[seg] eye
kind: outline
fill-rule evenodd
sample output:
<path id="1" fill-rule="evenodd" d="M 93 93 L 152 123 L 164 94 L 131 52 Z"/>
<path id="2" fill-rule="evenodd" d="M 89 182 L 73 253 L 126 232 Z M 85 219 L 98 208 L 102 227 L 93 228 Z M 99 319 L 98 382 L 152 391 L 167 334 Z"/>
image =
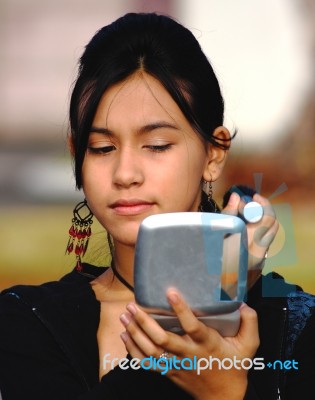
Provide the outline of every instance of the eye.
<path id="1" fill-rule="evenodd" d="M 152 151 L 155 152 L 162 152 L 167 150 L 171 148 L 172 144 L 166 144 L 162 145 L 146 145 L 145 148 L 147 148 Z"/>
<path id="2" fill-rule="evenodd" d="M 111 145 L 110 146 L 96 147 L 88 146 L 88 151 L 93 154 L 107 154 L 115 150 L 115 146 Z"/>

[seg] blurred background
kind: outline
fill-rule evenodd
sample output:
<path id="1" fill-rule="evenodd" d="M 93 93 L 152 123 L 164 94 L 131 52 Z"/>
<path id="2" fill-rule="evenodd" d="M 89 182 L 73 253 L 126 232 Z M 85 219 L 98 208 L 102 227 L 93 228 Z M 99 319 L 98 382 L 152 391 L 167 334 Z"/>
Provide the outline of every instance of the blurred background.
<path id="1" fill-rule="evenodd" d="M 265 271 L 272 269 L 315 294 L 315 201 L 315 0 L 89 0 L 50 1 L 46 0 L 1 0 L 0 7 L 0 227 L 0 290 L 14 284 L 37 284 L 45 281 L 58 279 L 74 267 L 74 258 L 64 254 L 74 205 L 83 198 L 83 194 L 75 190 L 71 160 L 68 153 L 66 139 L 68 127 L 67 111 L 71 86 L 76 76 L 78 60 L 86 44 L 97 30 L 127 12 L 154 11 L 170 15 L 192 30 L 209 58 L 219 78 L 226 104 L 225 125 L 232 130 L 238 130 L 223 177 L 215 185 L 215 197 L 219 204 L 224 193 L 232 184 L 241 183 L 253 186 L 274 204 L 280 223 L 280 232 L 270 252 Z M 99 265 L 106 264 L 107 251 L 105 235 L 95 221 L 93 225 L 94 236 L 85 260 L 93 259 L 101 241 L 105 250 L 97 253 Z"/>

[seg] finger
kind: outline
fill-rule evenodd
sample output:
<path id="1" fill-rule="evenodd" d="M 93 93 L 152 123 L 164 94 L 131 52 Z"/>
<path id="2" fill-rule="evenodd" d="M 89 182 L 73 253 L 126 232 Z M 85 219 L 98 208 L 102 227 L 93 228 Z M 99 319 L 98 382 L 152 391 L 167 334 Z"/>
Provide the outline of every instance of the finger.
<path id="1" fill-rule="evenodd" d="M 137 366 L 137 369 L 142 368 L 148 369 L 161 372 L 166 375 L 168 368 L 164 368 L 164 363 L 162 360 L 167 354 L 167 359 L 172 356 L 168 352 L 162 351 L 156 356 L 151 356 L 153 355 L 148 356 L 141 351 L 137 345 L 132 339 L 128 333 L 129 332 L 123 332 L 120 336 L 125 345 L 128 352 L 133 359 L 129 362 Z M 154 357 L 157 360 L 153 360 Z"/>
<path id="2" fill-rule="evenodd" d="M 269 229 L 264 232 L 261 232 L 258 237 L 259 238 L 254 237 L 255 243 L 257 240 L 260 246 L 268 248 L 273 241 L 277 233 L 279 228 L 279 224 L 278 221 L 274 221 L 274 222 Z"/>
<path id="3" fill-rule="evenodd" d="M 232 192 L 230 196 L 229 200 L 225 208 L 223 209 L 221 213 L 224 214 L 237 216 L 240 204 L 240 197 L 237 193 L 233 192 Z"/>
<path id="4" fill-rule="evenodd" d="M 167 298 L 174 311 L 176 314 L 183 329 L 194 341 L 199 342 L 205 341 L 209 337 L 208 329 L 203 323 L 199 321 L 190 308 L 176 289 L 170 288 L 167 292 Z"/>
<path id="5" fill-rule="evenodd" d="M 142 328 L 131 313 L 125 312 L 120 316 L 120 320 L 125 328 L 128 335 L 132 340 L 136 346 L 140 349 L 143 354 L 148 355 L 154 355 L 155 357 L 160 354 L 163 350 L 162 348 L 158 348 L 149 336 L 144 332 Z"/>
<path id="6" fill-rule="evenodd" d="M 132 339 L 132 338 L 128 333 L 127 331 L 123 332 L 122 332 L 120 336 L 122 341 L 124 342 L 127 351 L 132 357 L 133 358 L 137 358 L 141 360 L 142 359 L 146 357 L 147 356 L 143 353 Z"/>
<path id="7" fill-rule="evenodd" d="M 242 303 L 240 309 L 240 316 L 241 320 L 240 329 L 237 336 L 240 340 L 242 344 L 246 346 L 250 356 L 254 355 L 258 347 L 260 342 L 259 337 L 258 324 L 258 320 L 256 311 L 248 306 L 246 303 Z"/>
<path id="8" fill-rule="evenodd" d="M 154 357 L 159 357 L 162 352 L 166 350 L 177 355 L 181 354 L 187 350 L 187 344 L 182 337 L 174 333 L 166 331 L 149 315 L 140 308 L 135 303 L 129 303 L 127 306 L 128 311 L 132 313 L 133 317 L 137 324 L 137 325 L 141 327 L 141 332 L 137 333 L 134 325 L 128 325 L 128 332 L 132 333 L 134 341 L 140 346 L 146 354 L 156 356 Z M 150 343 L 144 342 L 141 333 L 145 334 L 150 341 Z M 145 347 L 148 343 L 148 347 L 144 348 Z"/>
<path id="9" fill-rule="evenodd" d="M 133 317 L 142 330 L 152 342 L 156 347 L 155 351 L 152 353 L 146 353 L 148 354 L 152 354 L 157 357 L 165 350 L 177 355 L 185 351 L 185 343 L 183 339 L 178 335 L 171 332 L 165 331 L 154 319 L 135 304 L 130 302 L 127 306 L 128 311 L 133 315 Z M 133 339 L 137 340 L 141 339 L 141 337 L 137 336 Z M 133 328 L 131 325 L 131 331 Z"/>
<path id="10" fill-rule="evenodd" d="M 249 251 L 252 257 L 256 257 L 258 261 L 264 256 L 267 250 L 274 239 L 278 230 L 279 226 L 274 210 L 269 201 L 265 198 L 257 194 L 254 195 L 255 201 L 259 202 L 264 208 L 264 215 L 261 221 L 257 223 L 247 225 L 248 235 L 248 239 Z"/>
<path id="11" fill-rule="evenodd" d="M 248 231 L 260 232 L 260 237 L 263 237 L 274 224 L 277 223 L 277 220 L 274 208 L 272 206 L 268 200 L 259 195 L 255 195 L 254 197 L 256 202 L 260 204 L 263 208 L 264 212 L 263 211 L 263 216 L 261 220 L 255 223 L 253 223 L 247 224 L 247 227 Z"/>
<path id="12" fill-rule="evenodd" d="M 133 317 L 139 326 L 141 326 L 142 331 L 147 335 L 154 344 L 164 348 L 168 341 L 168 336 L 166 331 L 149 315 L 135 304 L 130 302 L 127 306 L 127 310 L 133 315 Z"/>
<path id="13" fill-rule="evenodd" d="M 268 227 L 264 225 L 253 228 L 253 227 L 248 228 L 248 235 L 250 252 L 254 255 L 263 255 L 269 247 L 275 238 L 279 228 L 279 224 L 277 220 L 276 220 Z"/>
<path id="14" fill-rule="evenodd" d="M 273 207 L 268 199 L 256 193 L 253 197 L 253 200 L 259 203 L 263 208 L 264 212 L 264 216 L 268 216 L 272 218 L 272 219 L 276 219 L 276 215 L 275 211 Z"/>

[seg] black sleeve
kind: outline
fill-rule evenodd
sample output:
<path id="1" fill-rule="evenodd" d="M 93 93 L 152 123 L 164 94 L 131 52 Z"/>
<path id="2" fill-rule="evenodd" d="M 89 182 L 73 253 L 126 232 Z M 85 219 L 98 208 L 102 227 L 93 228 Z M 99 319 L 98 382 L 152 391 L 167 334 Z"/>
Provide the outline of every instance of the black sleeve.
<path id="1" fill-rule="evenodd" d="M 296 343 L 293 353 L 291 361 L 295 361 L 295 368 L 292 368 L 286 372 L 286 378 L 284 388 L 284 398 L 287 400 L 296 400 L 297 398 L 304 399 L 310 398 L 308 393 L 313 393 L 314 389 L 315 375 L 315 315 L 313 311 L 313 315 L 309 318 L 307 323 Z"/>
<path id="2" fill-rule="evenodd" d="M 128 400 L 135 398 L 139 400 L 150 398 L 151 394 L 156 394 L 164 399 L 192 400 L 191 396 L 182 391 L 168 379 L 159 374 L 143 370 L 122 370 L 117 367 L 104 376 L 101 381 L 92 387 L 78 374 L 65 354 L 47 329 L 36 316 L 29 307 L 17 298 L 11 295 L 0 296 L 0 390 L 3 400 L 19 400 L 23 399 L 42 400 Z"/>
<path id="3" fill-rule="evenodd" d="M 16 297 L 11 295 L 2 295 L 0 299 L 0 388 L 3 400 L 16 400 L 26 398 L 35 400 L 44 399 L 50 400 L 54 399 L 67 400 L 79 398 L 80 394 L 87 392 L 87 386 L 77 374 L 65 355 L 46 328 L 34 314 L 31 309 Z M 90 399 L 97 399 L 101 397 L 91 395 Z"/>
<path id="4" fill-rule="evenodd" d="M 261 400 L 261 399 L 257 394 L 255 390 L 249 381 L 248 384 L 245 396 L 244 395 L 244 400 Z"/>

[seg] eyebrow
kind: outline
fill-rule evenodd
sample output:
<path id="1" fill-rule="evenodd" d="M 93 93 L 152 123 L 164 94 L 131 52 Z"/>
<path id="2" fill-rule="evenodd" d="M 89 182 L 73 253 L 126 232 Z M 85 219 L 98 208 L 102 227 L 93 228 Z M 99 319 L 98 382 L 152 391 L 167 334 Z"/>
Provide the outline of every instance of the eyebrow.
<path id="1" fill-rule="evenodd" d="M 138 135 L 142 135 L 148 133 L 149 133 L 157 129 L 166 128 L 177 130 L 179 129 L 177 125 L 164 121 L 160 121 L 148 124 L 147 124 L 141 127 L 137 132 Z M 90 133 L 97 133 L 105 135 L 114 135 L 114 132 L 107 128 L 103 128 L 94 126 L 92 126 L 90 130 Z"/>

